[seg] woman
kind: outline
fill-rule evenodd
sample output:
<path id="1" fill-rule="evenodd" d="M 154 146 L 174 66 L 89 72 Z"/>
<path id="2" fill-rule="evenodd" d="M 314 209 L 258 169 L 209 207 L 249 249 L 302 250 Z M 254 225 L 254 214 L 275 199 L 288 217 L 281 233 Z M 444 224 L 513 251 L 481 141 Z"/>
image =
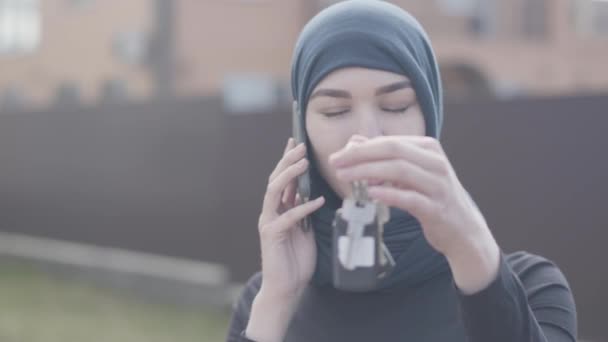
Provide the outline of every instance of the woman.
<path id="1" fill-rule="evenodd" d="M 332 5 L 313 18 L 302 31 L 295 49 L 292 70 L 292 89 L 296 103 L 305 116 L 306 144 L 295 145 L 292 139 L 288 141 L 284 154 L 271 174 L 258 224 L 262 250 L 262 270 L 249 280 L 238 301 L 229 330 L 228 341 L 411 341 L 490 342 L 575 341 L 577 326 L 574 301 L 567 282 L 557 266 L 544 258 L 523 252 L 503 254 L 481 213 L 459 181 L 438 140 L 443 120 L 441 83 L 435 58 L 427 36 L 417 21 L 400 8 L 382 1 L 352 0 Z M 390 220 L 384 226 L 384 242 L 397 263 L 392 272 L 371 291 L 361 292 L 342 291 L 332 287 L 332 220 L 343 199 L 351 194 L 350 183 L 357 180 L 368 180 L 369 196 L 391 208 Z M 295 178 L 309 169 L 312 181 L 312 200 L 302 204 L 295 194 Z M 298 222 L 309 215 L 313 230 L 298 229 Z"/>

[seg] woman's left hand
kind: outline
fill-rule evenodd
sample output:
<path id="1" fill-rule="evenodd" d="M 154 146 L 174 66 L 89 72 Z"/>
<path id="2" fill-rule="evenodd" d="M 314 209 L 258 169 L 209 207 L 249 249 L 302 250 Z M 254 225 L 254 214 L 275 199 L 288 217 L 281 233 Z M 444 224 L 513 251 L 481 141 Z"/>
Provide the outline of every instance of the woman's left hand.
<path id="1" fill-rule="evenodd" d="M 499 249 L 482 214 L 473 202 L 460 182 L 439 141 L 435 138 L 423 136 L 381 136 L 369 139 L 354 135 L 351 140 L 359 143 L 349 145 L 330 156 L 329 162 L 336 170 L 336 176 L 341 181 L 368 180 L 391 184 L 368 186 L 368 192 L 371 197 L 387 205 L 399 208 L 410 213 L 417 218 L 421 225 L 425 236 L 431 246 L 446 256 L 454 273 L 459 272 L 463 281 L 467 283 L 470 277 L 478 278 L 476 282 L 487 283 L 496 275 L 498 269 Z M 487 274 L 470 275 L 481 263 L 487 264 Z M 485 284 L 471 284 L 470 291 L 480 290 L 475 288 Z M 459 274 L 454 275 L 457 281 Z"/>

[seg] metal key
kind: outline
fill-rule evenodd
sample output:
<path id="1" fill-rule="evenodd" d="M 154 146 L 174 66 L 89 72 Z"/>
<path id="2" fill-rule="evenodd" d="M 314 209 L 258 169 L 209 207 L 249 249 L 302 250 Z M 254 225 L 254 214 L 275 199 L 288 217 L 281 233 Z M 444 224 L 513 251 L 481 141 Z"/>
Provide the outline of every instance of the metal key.
<path id="1" fill-rule="evenodd" d="M 375 288 L 381 280 L 389 274 L 394 267 L 395 263 L 390 252 L 384 243 L 383 238 L 384 225 L 390 218 L 389 208 L 381 203 L 370 198 L 367 192 L 367 181 L 352 182 L 352 195 L 344 199 L 341 207 L 337 212 L 332 224 L 334 228 L 333 233 L 333 284 L 338 289 L 350 291 L 367 291 Z"/>
<path id="2" fill-rule="evenodd" d="M 377 207 L 379 226 L 379 231 L 380 229 L 379 235 L 382 236 L 383 234 L 383 230 L 384 224 L 388 222 L 390 218 L 390 211 L 387 205 L 378 203 Z M 396 264 L 390 252 L 382 240 L 381 245 L 382 250 L 380 253 L 380 264 L 386 267 L 387 270 L 389 270 Z"/>
<path id="3" fill-rule="evenodd" d="M 347 251 L 347 261 L 344 267 L 352 271 L 355 267 L 355 253 L 358 249 L 366 226 L 374 222 L 376 214 L 377 205 L 368 199 L 366 188 L 366 184 L 363 182 L 353 182 L 353 198 L 344 199 L 342 211 L 343 216 L 349 223 L 347 233 L 349 240 Z"/>

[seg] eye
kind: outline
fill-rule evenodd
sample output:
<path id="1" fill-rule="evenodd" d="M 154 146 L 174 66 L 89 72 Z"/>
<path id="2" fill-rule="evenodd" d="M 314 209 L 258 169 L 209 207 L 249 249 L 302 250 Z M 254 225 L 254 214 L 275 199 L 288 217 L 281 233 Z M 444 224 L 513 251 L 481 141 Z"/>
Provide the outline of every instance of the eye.
<path id="1" fill-rule="evenodd" d="M 405 106 L 407 107 L 393 109 L 387 108 L 386 108 L 381 109 L 387 112 L 396 113 L 404 113 L 408 108 L 409 110 L 410 106 Z"/>
<path id="2" fill-rule="evenodd" d="M 331 117 L 338 116 L 342 114 L 344 114 L 348 112 L 348 109 L 345 110 L 332 112 L 321 113 L 327 117 Z"/>

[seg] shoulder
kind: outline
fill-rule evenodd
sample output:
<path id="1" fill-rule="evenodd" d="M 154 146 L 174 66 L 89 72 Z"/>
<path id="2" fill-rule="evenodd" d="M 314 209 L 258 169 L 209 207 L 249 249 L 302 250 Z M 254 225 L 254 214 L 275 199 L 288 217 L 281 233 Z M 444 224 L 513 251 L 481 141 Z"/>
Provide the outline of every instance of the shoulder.
<path id="1" fill-rule="evenodd" d="M 544 327 L 546 334 L 557 329 L 567 334 L 574 340 L 577 335 L 577 317 L 576 306 L 573 294 L 565 276 L 556 263 L 544 257 L 523 251 L 504 255 L 504 262 L 516 277 L 522 286 L 529 305 L 540 324 Z"/>
<path id="2" fill-rule="evenodd" d="M 569 290 L 569 285 L 565 276 L 556 263 L 542 256 L 523 251 L 518 251 L 513 253 L 505 254 L 504 257 L 506 263 L 518 277 L 527 292 L 543 290 L 548 286 L 555 287 L 561 287 L 565 290 Z"/>

